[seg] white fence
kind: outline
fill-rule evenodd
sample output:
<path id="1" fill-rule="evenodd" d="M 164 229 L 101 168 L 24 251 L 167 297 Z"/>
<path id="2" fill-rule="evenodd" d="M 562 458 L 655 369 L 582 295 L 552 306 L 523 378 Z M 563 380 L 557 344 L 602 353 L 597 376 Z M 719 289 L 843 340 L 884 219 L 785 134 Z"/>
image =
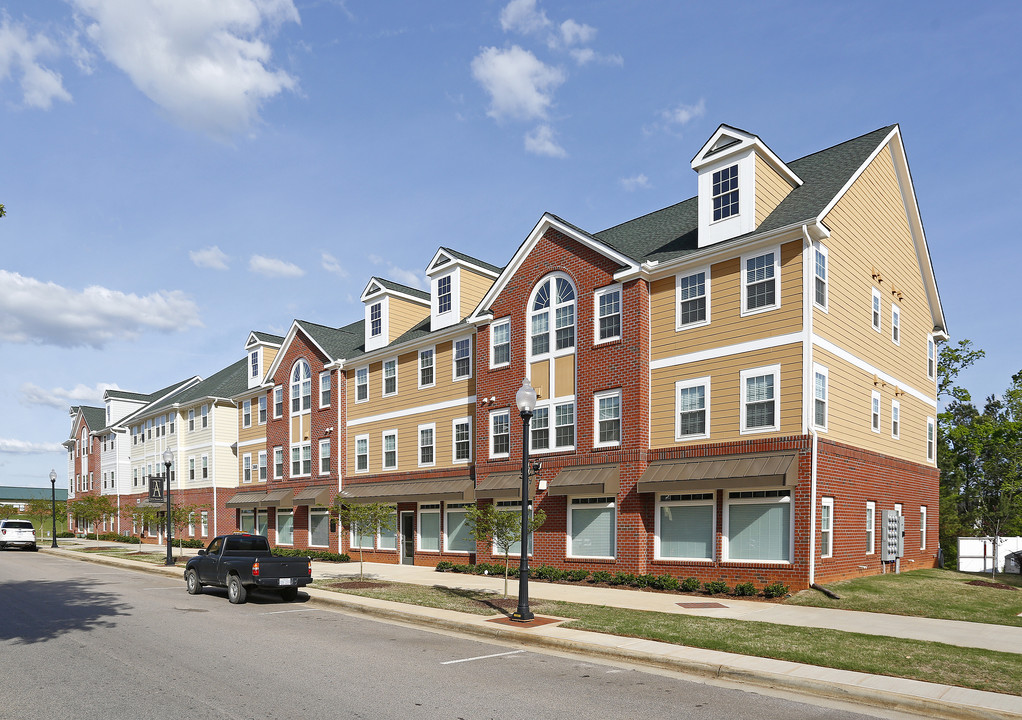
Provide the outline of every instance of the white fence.
<path id="1" fill-rule="evenodd" d="M 990 572 L 993 564 L 994 538 L 990 537 L 958 537 L 958 570 L 964 572 Z M 1001 537 L 997 539 L 996 556 L 996 571 L 1005 572 L 1005 559 L 1007 555 L 1015 552 L 1022 551 L 1022 537 Z M 1018 572 L 1018 567 L 1008 567 L 1009 571 Z"/>

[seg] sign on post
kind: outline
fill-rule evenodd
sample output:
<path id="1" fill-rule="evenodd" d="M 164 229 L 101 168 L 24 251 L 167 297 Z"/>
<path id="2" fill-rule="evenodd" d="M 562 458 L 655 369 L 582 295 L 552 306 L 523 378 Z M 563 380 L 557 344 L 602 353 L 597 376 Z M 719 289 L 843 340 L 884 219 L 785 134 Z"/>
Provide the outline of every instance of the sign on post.
<path id="1" fill-rule="evenodd" d="M 164 485 L 164 478 L 161 476 L 149 476 L 149 488 L 148 499 L 152 501 L 157 501 L 161 502 L 165 500 Z"/>

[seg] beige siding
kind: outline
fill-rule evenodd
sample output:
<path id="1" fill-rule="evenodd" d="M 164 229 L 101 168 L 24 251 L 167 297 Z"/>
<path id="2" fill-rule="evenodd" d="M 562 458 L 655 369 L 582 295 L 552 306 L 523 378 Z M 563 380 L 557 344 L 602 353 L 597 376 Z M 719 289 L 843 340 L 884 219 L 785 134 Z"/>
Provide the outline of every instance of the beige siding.
<path id="1" fill-rule="evenodd" d="M 269 346 L 263 348 L 263 368 L 269 368 L 273 363 L 278 353 L 280 348 L 276 347 L 267 347 Z"/>
<path id="2" fill-rule="evenodd" d="M 467 468 L 467 463 L 453 463 L 453 421 L 458 418 L 471 417 L 474 413 L 474 405 L 467 403 L 463 406 L 439 410 L 424 410 L 401 417 L 376 421 L 348 427 L 346 433 L 346 477 L 384 473 L 408 473 L 430 468 L 448 468 L 461 466 Z M 434 451 L 435 463 L 427 468 L 418 465 L 419 439 L 419 425 L 435 424 Z M 392 430 L 397 430 L 398 465 L 395 469 L 383 470 L 383 434 Z M 369 469 L 365 472 L 356 472 L 356 438 L 363 435 L 369 435 Z"/>
<path id="3" fill-rule="evenodd" d="M 651 448 L 750 439 L 802 433 L 801 399 L 802 395 L 802 347 L 800 342 L 778 347 L 733 355 L 653 371 L 651 377 Z M 771 432 L 741 434 L 740 415 L 740 371 L 780 364 L 779 396 L 780 423 L 778 432 Z M 710 438 L 705 439 L 675 442 L 675 382 L 710 376 Z"/>
<path id="4" fill-rule="evenodd" d="M 238 436 L 238 443 L 265 438 L 266 424 L 259 425 L 259 411 L 258 400 L 264 393 L 261 391 L 260 393 L 249 397 L 241 398 L 237 400 L 238 405 L 237 410 Z M 243 404 L 246 399 L 251 402 L 251 426 L 247 428 L 242 426 L 243 420 Z"/>
<path id="5" fill-rule="evenodd" d="M 814 308 L 814 332 L 863 361 L 895 378 L 894 384 L 907 386 L 935 399 L 935 380 L 927 377 L 927 338 L 932 329 L 932 317 L 891 154 L 886 148 L 874 160 L 824 220 L 833 232 L 827 240 L 829 283 L 828 311 Z M 876 332 L 872 326 L 872 288 L 881 291 L 881 332 Z M 892 304 L 897 304 L 901 312 L 900 345 L 892 342 Z M 917 443 L 912 443 L 916 455 L 901 455 L 917 462 L 925 462 L 925 445 L 920 452 Z M 882 405 L 889 424 L 889 397 Z M 904 395 L 902 399 L 902 412 L 906 414 L 907 404 Z M 873 277 L 874 269 L 880 272 L 880 280 Z M 838 415 L 846 411 L 836 406 Z M 895 289 L 901 292 L 901 299 L 894 293 Z"/>
<path id="6" fill-rule="evenodd" d="M 757 228 L 780 203 L 793 188 L 787 180 L 777 173 L 775 169 L 758 154 L 755 155 L 756 191 L 755 205 L 756 215 L 755 221 Z"/>
<path id="7" fill-rule="evenodd" d="M 802 326 L 802 239 L 781 244 L 781 279 L 780 288 L 781 304 L 779 309 L 741 317 L 741 256 L 713 264 L 710 269 L 709 288 L 709 325 L 676 331 L 675 276 L 655 280 L 651 285 L 651 355 L 654 360 L 800 331 Z M 680 274 L 687 275 L 692 271 L 687 270 Z"/>
<path id="8" fill-rule="evenodd" d="M 555 358 L 555 397 L 567 397 L 575 394 L 575 355 L 571 354 Z"/>
<path id="9" fill-rule="evenodd" d="M 538 399 L 547 399 L 551 398 L 550 390 L 549 386 L 550 382 L 550 359 L 540 361 L 531 363 L 530 372 L 530 382 L 536 390 Z"/>
<path id="10" fill-rule="evenodd" d="M 464 318 L 470 315 L 494 282 L 494 278 L 474 272 L 463 267 L 460 271 L 460 290 L 461 298 L 460 317 Z"/>
<path id="11" fill-rule="evenodd" d="M 430 315 L 430 306 L 411 302 L 392 295 L 389 299 L 389 335 L 388 342 L 392 342 Z"/>

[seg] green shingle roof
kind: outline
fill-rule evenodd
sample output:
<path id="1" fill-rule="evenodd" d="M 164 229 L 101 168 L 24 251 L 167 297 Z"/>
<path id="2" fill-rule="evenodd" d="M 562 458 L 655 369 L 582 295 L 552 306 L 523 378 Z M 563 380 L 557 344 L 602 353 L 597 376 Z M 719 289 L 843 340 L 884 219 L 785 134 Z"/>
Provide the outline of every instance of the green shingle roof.
<path id="1" fill-rule="evenodd" d="M 258 331 L 251 331 L 251 334 L 260 342 L 279 345 L 283 342 L 284 338 L 280 336 Z"/>
<path id="2" fill-rule="evenodd" d="M 478 266 L 498 274 L 503 270 L 503 267 L 497 266 L 466 254 L 443 245 L 440 249 L 445 253 L 455 258 Z"/>
<path id="3" fill-rule="evenodd" d="M 100 430 L 106 426 L 106 412 L 104 407 L 80 406 L 80 410 L 83 414 L 90 431 L 94 432 Z"/>
<path id="4" fill-rule="evenodd" d="M 204 398 L 230 398 L 248 389 L 248 358 L 244 358 L 215 373 L 211 376 L 175 395 L 171 399 L 174 404 L 186 405 Z M 162 403 L 158 406 L 153 406 L 150 411 L 156 410 L 166 403 Z"/>
<path id="5" fill-rule="evenodd" d="M 349 357 L 353 354 L 360 354 L 361 348 L 364 343 L 364 321 L 360 320 L 339 328 L 334 328 L 300 320 L 295 320 L 299 327 L 328 354 L 330 361 Z"/>
<path id="6" fill-rule="evenodd" d="M 412 296 L 426 301 L 430 301 L 430 296 L 427 292 L 383 278 L 376 277 L 375 280 L 384 288 Z"/>
<path id="7" fill-rule="evenodd" d="M 51 493 L 55 488 L 39 488 L 8 486 L 0 486 L 0 502 L 23 502 L 35 499 L 51 500 Z M 62 502 L 67 500 L 68 489 L 63 489 L 57 488 L 55 489 L 56 501 Z"/>

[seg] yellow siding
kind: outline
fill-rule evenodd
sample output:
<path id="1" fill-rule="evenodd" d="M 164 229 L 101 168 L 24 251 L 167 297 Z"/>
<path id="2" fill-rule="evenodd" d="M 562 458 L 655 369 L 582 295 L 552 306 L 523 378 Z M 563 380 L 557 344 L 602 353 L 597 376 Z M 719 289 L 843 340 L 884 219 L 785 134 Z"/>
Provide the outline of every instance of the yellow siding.
<path id="1" fill-rule="evenodd" d="M 411 302 L 392 295 L 389 299 L 389 335 L 388 342 L 392 342 L 430 315 L 430 306 Z"/>
<path id="2" fill-rule="evenodd" d="M 262 392 L 250 397 L 238 399 L 237 415 L 238 431 L 238 443 L 265 438 L 266 424 L 260 425 L 258 420 L 259 414 L 258 399 L 264 393 Z M 243 420 L 243 404 L 246 399 L 251 402 L 251 426 L 247 428 L 242 426 Z"/>
<path id="3" fill-rule="evenodd" d="M 555 397 L 563 397 L 570 396 L 575 394 L 575 355 L 571 354 L 555 358 Z"/>
<path id="4" fill-rule="evenodd" d="M 709 325 L 676 331 L 675 276 L 655 280 L 651 285 L 651 355 L 654 360 L 800 331 L 802 326 L 802 239 L 781 244 L 780 294 L 782 303 L 779 309 L 741 317 L 741 256 L 713 264 L 710 269 L 709 288 Z M 688 269 L 681 274 L 690 274 Z"/>
<path id="5" fill-rule="evenodd" d="M 777 171 L 757 153 L 755 157 L 755 171 L 756 175 L 755 184 L 755 204 L 756 216 L 755 221 L 757 228 L 793 188 Z"/>
<path id="6" fill-rule="evenodd" d="M 453 420 L 474 415 L 474 405 L 467 403 L 463 406 L 439 410 L 425 410 L 397 418 L 372 422 L 347 428 L 346 476 L 355 477 L 365 474 L 394 473 L 407 473 L 432 468 L 467 467 L 468 463 L 453 463 Z M 418 464 L 418 435 L 419 425 L 435 423 L 434 452 L 435 464 L 422 469 Z M 397 429 L 398 468 L 384 471 L 382 466 L 383 450 L 383 433 Z M 363 435 L 369 435 L 369 469 L 365 472 L 356 472 L 356 438 Z"/>
<path id="7" fill-rule="evenodd" d="M 475 308 L 492 285 L 495 280 L 491 277 L 476 273 L 463 267 L 460 271 L 460 317 L 466 317 L 473 312 Z"/>
<path id="8" fill-rule="evenodd" d="M 279 351 L 279 347 L 267 347 L 269 346 L 263 348 L 263 368 L 269 368 L 273 363 Z"/>
<path id="9" fill-rule="evenodd" d="M 750 439 L 802 433 L 801 399 L 802 395 L 802 343 L 793 344 L 656 370 L 651 374 L 651 448 Z M 779 395 L 780 423 L 778 432 L 750 433 L 742 435 L 740 431 L 740 371 L 776 364 L 780 365 Z M 710 377 L 710 439 L 675 442 L 675 382 L 697 378 Z"/>

